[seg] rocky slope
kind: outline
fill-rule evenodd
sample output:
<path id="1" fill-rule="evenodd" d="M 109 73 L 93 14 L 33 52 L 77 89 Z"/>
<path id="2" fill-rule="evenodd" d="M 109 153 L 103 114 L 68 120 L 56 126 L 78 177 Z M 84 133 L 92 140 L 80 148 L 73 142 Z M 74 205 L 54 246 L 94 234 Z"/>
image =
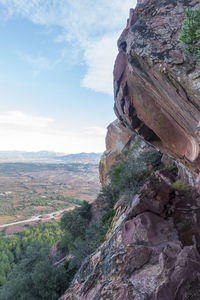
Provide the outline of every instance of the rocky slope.
<path id="1" fill-rule="evenodd" d="M 200 170 L 199 141 L 195 133 L 200 121 L 200 65 L 196 58 L 187 56 L 179 39 L 182 23 L 185 18 L 185 11 L 187 7 L 194 9 L 200 6 L 199 1 L 179 0 L 139 0 L 135 10 L 131 9 L 127 25 L 118 41 L 119 53 L 117 57 L 114 69 L 114 79 L 115 111 L 119 120 L 108 126 L 107 149 L 100 164 L 100 171 L 101 181 L 104 186 L 108 180 L 108 173 L 115 160 L 116 154 L 123 150 L 128 149 L 139 133 L 144 139 L 144 149 L 151 144 L 163 153 L 163 162 L 167 165 L 172 158 L 177 164 L 179 170 L 178 177 L 166 169 L 155 172 L 152 177 L 147 180 L 142 188 L 128 199 L 124 194 L 115 206 L 116 213 L 106 240 L 97 251 L 84 261 L 71 286 L 61 300 L 67 300 L 129 299 L 140 300 L 200 300 L 200 200 L 198 175 Z M 180 178 L 194 187 L 189 187 L 176 183 Z"/>
<path id="2" fill-rule="evenodd" d="M 175 178 L 169 171 L 165 170 L 154 173 L 159 181 L 154 181 L 148 180 L 137 195 L 133 196 L 132 200 L 129 206 L 124 205 L 124 199 L 116 204 L 116 214 L 106 241 L 101 247 L 84 262 L 75 279 L 71 287 L 62 298 L 62 300 L 116 299 L 139 300 L 195 300 L 200 299 L 200 256 L 199 252 L 200 248 L 200 198 L 195 191 L 178 191 L 171 186 Z"/>

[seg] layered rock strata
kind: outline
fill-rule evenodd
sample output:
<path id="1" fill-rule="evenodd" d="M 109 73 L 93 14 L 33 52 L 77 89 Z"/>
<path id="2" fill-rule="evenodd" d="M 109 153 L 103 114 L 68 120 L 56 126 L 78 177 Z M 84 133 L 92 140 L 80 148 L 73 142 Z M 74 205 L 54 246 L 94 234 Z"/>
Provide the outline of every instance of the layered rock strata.
<path id="1" fill-rule="evenodd" d="M 177 179 L 168 170 L 156 171 L 153 177 L 147 181 L 137 194 L 133 194 L 129 204 L 125 196 L 118 201 L 115 207 L 116 213 L 111 227 L 107 235 L 107 239 L 97 251 L 86 259 L 67 292 L 61 299 L 66 300 L 98 300 L 102 299 L 131 300 L 200 300 L 200 177 L 196 178 L 200 170 L 199 139 L 200 125 L 200 63 L 197 57 L 192 57 L 184 52 L 184 47 L 179 40 L 181 25 L 184 21 L 186 7 L 194 10 L 200 7 L 199 1 L 191 0 L 139 0 L 136 8 L 130 10 L 130 14 L 127 24 L 118 41 L 119 53 L 116 60 L 114 70 L 114 88 L 115 104 L 114 109 L 119 120 L 114 122 L 108 129 L 107 142 L 107 149 L 100 165 L 101 181 L 104 186 L 107 182 L 107 175 L 118 153 L 129 147 L 135 136 L 135 132 L 164 153 L 163 160 L 167 161 L 170 155 L 176 161 L 179 171 L 179 178 L 194 187 L 196 179 L 196 187 L 190 188 L 173 184 Z"/>
<path id="2" fill-rule="evenodd" d="M 136 9 L 130 11 L 130 16 L 126 27 L 118 41 L 119 53 L 116 60 L 114 70 L 114 79 L 115 111 L 119 119 L 131 129 L 135 130 L 145 138 L 181 161 L 193 170 L 198 173 L 200 168 L 199 155 L 199 151 L 198 130 L 197 130 L 200 117 L 200 65 L 196 58 L 187 56 L 184 51 L 183 46 L 179 40 L 179 36 L 181 32 L 181 25 L 185 18 L 185 12 L 186 8 L 196 9 L 200 7 L 199 1 L 172 0 L 174 1 L 160 0 L 143 1 L 139 0 Z"/>
<path id="3" fill-rule="evenodd" d="M 155 172 L 157 180 L 151 181 L 147 181 L 138 194 L 134 196 L 127 208 L 120 200 L 121 205 L 116 204 L 116 213 L 108 239 L 101 247 L 84 262 L 75 279 L 71 287 L 61 299 L 64 300 L 88 300 L 90 299 L 101 300 L 115 299 L 120 300 L 175 300 L 179 299 L 184 300 L 195 300 L 200 299 L 200 256 L 199 252 L 200 246 L 200 198 L 195 191 L 179 191 L 172 188 L 172 184 L 175 179 L 173 175 L 167 170 Z"/>
<path id="4" fill-rule="evenodd" d="M 135 136 L 134 132 L 127 128 L 126 128 L 118 119 L 113 122 L 107 127 L 106 144 L 106 150 L 102 156 L 100 161 L 99 168 L 100 181 L 103 187 L 104 186 L 105 186 L 107 182 L 108 174 L 110 170 L 112 165 L 116 162 L 115 159 L 117 155 L 121 153 L 124 149 L 128 149 Z"/>

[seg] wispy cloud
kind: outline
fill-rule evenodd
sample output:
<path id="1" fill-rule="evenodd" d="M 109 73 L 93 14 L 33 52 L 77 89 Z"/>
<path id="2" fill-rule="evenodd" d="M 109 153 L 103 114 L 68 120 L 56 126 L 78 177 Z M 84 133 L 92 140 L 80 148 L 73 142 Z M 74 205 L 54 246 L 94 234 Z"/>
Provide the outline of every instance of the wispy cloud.
<path id="1" fill-rule="evenodd" d="M 41 116 L 36 116 L 24 113 L 25 112 L 15 111 L 7 111 L 9 112 L 4 112 L 0 113 L 0 121 L 1 127 L 3 126 L 10 125 L 16 128 L 16 127 L 21 126 L 19 127 L 24 127 L 27 129 L 40 129 L 47 128 L 54 120 L 51 118 L 49 118 Z"/>
<path id="2" fill-rule="evenodd" d="M 31 54 L 23 53 L 17 53 L 18 57 L 23 61 L 29 65 L 33 70 L 34 77 L 37 77 L 43 70 L 47 70 L 51 69 L 55 66 L 55 62 L 52 63 L 48 58 L 43 56 L 39 56 L 35 57 L 30 55 Z"/>
<path id="3" fill-rule="evenodd" d="M 82 82 L 82 86 L 92 89 L 98 92 L 104 92 L 108 94 L 113 94 L 113 81 L 112 74 L 114 62 L 117 52 L 116 42 L 119 35 L 119 31 L 118 33 L 102 37 L 102 38 L 97 41 L 92 43 L 87 47 L 85 49 L 85 54 L 84 58 L 86 63 L 88 66 L 88 70 Z"/>
<path id="4" fill-rule="evenodd" d="M 85 135 L 92 136 L 103 136 L 103 138 L 106 134 L 106 131 L 108 131 L 104 128 L 98 127 L 96 126 L 92 126 L 94 127 L 88 127 L 84 129 L 83 128 L 83 133 L 84 131 Z"/>
<path id="5" fill-rule="evenodd" d="M 0 140 L 1 138 L 0 150 L 12 150 L 35 151 L 45 150 L 71 153 L 88 152 L 97 152 L 104 151 L 105 146 L 104 143 L 106 131 L 104 128 L 94 126 L 80 129 L 78 130 L 65 128 L 61 130 L 56 128 L 57 120 L 43 116 L 33 115 L 18 111 L 9 111 L 0 114 Z"/>
<path id="6" fill-rule="evenodd" d="M 136 0 L 114 0 L 110 1 L 106 0 L 77 0 L 73 1 L 69 0 L 50 0 L 46 1 L 42 0 L 0 0 L 0 3 L 4 9 L 6 18 L 10 18 L 17 16 L 29 19 L 32 23 L 43 25 L 47 27 L 56 26 L 60 28 L 60 33 L 54 40 L 58 42 L 65 41 L 72 44 L 76 50 L 79 49 L 84 62 L 88 68 L 87 73 L 83 79 L 82 84 L 84 87 L 111 94 L 112 92 L 112 74 L 113 64 L 116 54 L 116 41 L 120 31 L 124 28 L 126 20 L 128 16 L 129 9 L 136 5 Z M 36 73 L 49 66 L 48 62 L 40 58 L 36 58 L 33 61 L 27 60 L 28 63 L 36 64 L 42 67 L 36 68 Z"/>

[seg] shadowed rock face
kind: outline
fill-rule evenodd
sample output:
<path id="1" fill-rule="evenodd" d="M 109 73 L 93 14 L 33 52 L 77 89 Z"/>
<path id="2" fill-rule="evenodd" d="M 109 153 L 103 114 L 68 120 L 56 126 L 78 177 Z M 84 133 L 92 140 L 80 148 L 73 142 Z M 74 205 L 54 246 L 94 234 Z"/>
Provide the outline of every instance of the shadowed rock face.
<path id="1" fill-rule="evenodd" d="M 61 299 L 64 300 L 98 300 L 102 299 L 137 300 L 196 300 L 200 299 L 200 257 L 199 253 L 200 245 L 200 198 L 195 191 L 177 191 L 172 188 L 171 184 L 175 178 L 166 170 L 156 172 L 157 181 L 149 181 L 143 186 L 138 195 L 133 196 L 133 199 L 128 207 L 117 205 L 115 223 L 112 224 L 112 230 L 107 241 L 93 254 L 84 262 L 75 279 L 71 287 Z"/>
<path id="2" fill-rule="evenodd" d="M 116 162 L 115 159 L 116 155 L 120 153 L 125 149 L 128 149 L 132 140 L 134 139 L 134 133 L 129 129 L 124 126 L 119 120 L 116 120 L 110 124 L 107 128 L 106 145 L 106 150 L 101 158 L 99 166 L 100 181 L 103 187 L 104 185 L 105 187 L 107 180 L 107 176 L 110 170 L 112 165 Z"/>
<path id="3" fill-rule="evenodd" d="M 166 154 L 166 160 L 171 156 L 179 161 L 179 178 L 194 186 L 195 178 L 195 173 L 199 174 L 200 169 L 199 146 L 198 134 L 200 130 L 200 65 L 195 58 L 187 57 L 178 38 L 181 30 L 181 25 L 185 17 L 185 11 L 187 7 L 194 9 L 200 6 L 199 1 L 181 0 L 139 0 L 136 9 L 131 9 L 127 25 L 118 41 L 119 53 L 116 60 L 114 70 L 114 88 L 115 104 L 114 108 L 119 120 L 108 127 L 106 151 L 100 165 L 101 182 L 105 185 L 108 172 L 115 159 L 116 154 L 129 147 L 134 138 L 132 132 L 138 132 L 144 139 L 157 147 Z M 148 180 L 137 194 L 133 194 L 129 205 L 124 195 L 115 206 L 116 214 L 106 240 L 98 250 L 84 261 L 71 286 L 61 299 L 68 300 L 200 300 L 200 194 L 194 187 L 190 190 L 183 191 L 172 188 L 176 178 L 167 169 L 154 172 L 154 179 Z M 196 182 L 199 189 L 200 176 Z M 149 147 L 149 143 L 144 143 L 144 147 Z"/>
<path id="4" fill-rule="evenodd" d="M 193 9 L 200 7 L 200 4 L 196 1 L 188 1 L 178 0 L 168 1 L 152 0 L 150 1 L 139 1 L 135 10 L 131 9 L 129 19 L 126 27 L 118 41 L 119 53 L 115 62 L 114 73 L 115 111 L 120 120 L 130 128 L 136 130 L 147 140 L 153 143 L 156 142 L 157 146 L 166 149 L 167 153 L 172 155 L 182 161 L 192 169 L 198 172 L 200 167 L 199 158 L 199 143 L 195 132 L 200 120 L 200 66 L 194 58 L 187 57 L 183 49 L 184 48 L 178 38 L 181 31 L 181 25 L 185 17 L 185 10 L 188 6 Z"/>
<path id="5" fill-rule="evenodd" d="M 113 164 L 117 163 L 117 155 L 123 153 L 123 150 L 128 150 L 132 148 L 137 143 L 137 150 L 135 148 L 135 155 L 137 151 L 138 155 L 142 152 L 156 150 L 152 145 L 148 143 L 142 138 L 128 128 L 124 126 L 124 124 L 120 120 L 116 120 L 110 124 L 107 128 L 106 145 L 106 150 L 103 154 L 100 161 L 99 165 L 99 169 L 100 181 L 103 187 L 109 182 L 108 175 L 110 170 Z"/>

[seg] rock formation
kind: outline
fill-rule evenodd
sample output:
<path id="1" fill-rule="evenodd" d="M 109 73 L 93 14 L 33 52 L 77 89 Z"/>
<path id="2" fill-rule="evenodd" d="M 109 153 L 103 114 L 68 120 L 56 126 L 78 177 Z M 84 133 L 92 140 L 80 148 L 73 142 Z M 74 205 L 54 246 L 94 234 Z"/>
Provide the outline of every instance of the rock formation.
<path id="1" fill-rule="evenodd" d="M 125 149 L 128 149 L 135 135 L 132 131 L 124 126 L 119 120 L 116 120 L 110 124 L 107 128 L 106 145 L 106 150 L 103 155 L 100 161 L 99 167 L 100 181 L 103 187 L 104 185 L 105 187 L 107 180 L 107 176 L 109 172 L 111 167 L 115 162 L 115 157 Z"/>
<path id="2" fill-rule="evenodd" d="M 116 154 L 129 147 L 136 134 L 140 135 L 149 143 L 164 153 L 163 160 L 173 159 L 177 164 L 179 171 L 178 177 L 193 187 L 179 187 L 175 175 L 166 169 L 154 172 L 153 178 L 149 178 L 137 194 L 133 193 L 131 201 L 127 202 L 124 195 L 115 205 L 116 213 L 106 240 L 82 265 L 71 286 L 61 300 L 98 300 L 103 299 L 130 300 L 200 300 L 200 209 L 199 176 L 196 182 L 198 189 L 194 186 L 196 176 L 200 173 L 199 141 L 198 137 L 200 118 L 200 64 L 198 59 L 189 55 L 184 52 L 184 47 L 179 40 L 181 25 L 185 18 L 185 8 L 195 9 L 200 7 L 199 1 L 187 0 L 139 0 L 136 8 L 130 10 L 130 14 L 127 24 L 118 41 L 119 52 L 114 67 L 114 90 L 115 102 L 114 109 L 119 120 L 109 126 L 106 144 L 107 149 L 100 164 L 100 171 L 101 181 L 104 186 L 107 180 L 107 175 L 115 159 Z"/>
<path id="3" fill-rule="evenodd" d="M 200 299 L 200 256 L 199 252 L 200 248 L 200 198 L 195 191 L 178 191 L 170 185 L 175 179 L 169 171 L 164 170 L 155 172 L 159 181 L 147 181 L 138 194 L 134 196 L 128 207 L 116 204 L 116 213 L 108 239 L 101 247 L 84 262 L 75 279 L 71 287 L 61 299 L 64 300 L 88 300 L 92 299 L 143 300 L 196 300 Z"/>
<path id="4" fill-rule="evenodd" d="M 196 58 L 187 56 L 184 51 L 184 47 L 179 40 L 179 36 L 181 31 L 181 25 L 185 18 L 185 11 L 188 7 L 194 9 L 200 6 L 198 1 L 173 0 L 169 1 L 160 0 L 143 1 L 139 0 L 136 9 L 130 11 L 130 16 L 126 27 L 118 41 L 119 53 L 116 60 L 114 70 L 114 81 L 115 111 L 119 119 L 130 128 L 135 130 L 147 140 L 155 144 L 163 151 L 165 151 L 180 160 L 194 171 L 199 172 L 200 167 L 199 156 L 199 144 L 198 139 L 195 134 L 196 129 L 200 120 L 200 104 L 199 100 L 200 92 L 200 65 Z"/>

